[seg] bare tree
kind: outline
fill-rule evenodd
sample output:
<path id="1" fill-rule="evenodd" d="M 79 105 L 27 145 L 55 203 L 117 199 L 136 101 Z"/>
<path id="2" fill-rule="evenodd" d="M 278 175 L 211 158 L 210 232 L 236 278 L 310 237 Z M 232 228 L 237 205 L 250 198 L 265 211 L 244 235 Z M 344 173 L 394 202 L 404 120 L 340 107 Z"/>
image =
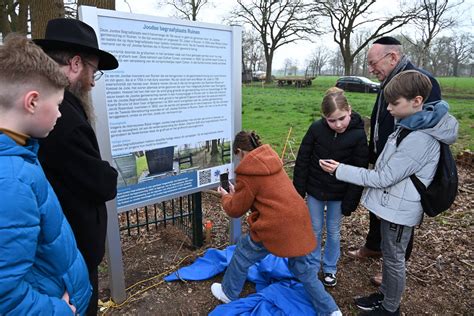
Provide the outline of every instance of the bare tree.
<path id="1" fill-rule="evenodd" d="M 329 63 L 331 67 L 331 73 L 334 75 L 342 75 L 344 72 L 344 63 L 343 59 L 339 50 L 337 50 L 331 55 L 333 56 L 329 61 Z"/>
<path id="2" fill-rule="evenodd" d="M 263 47 L 260 41 L 260 36 L 253 30 L 248 31 L 244 31 L 242 39 L 242 46 L 243 54 L 242 54 L 244 69 L 253 71 L 260 70 L 264 59 Z"/>
<path id="3" fill-rule="evenodd" d="M 197 21 L 197 17 L 201 9 L 206 5 L 210 4 L 210 0 L 161 0 L 157 2 L 161 6 L 169 5 L 173 7 L 176 11 L 176 16 L 179 18 L 195 21 Z"/>
<path id="4" fill-rule="evenodd" d="M 448 0 L 419 0 L 419 5 L 420 11 L 417 16 L 413 21 L 417 29 L 421 31 L 421 38 L 420 42 L 421 46 L 421 61 L 419 65 L 424 68 L 427 67 L 431 44 L 434 38 L 438 35 L 440 31 L 448 29 L 456 25 L 456 15 L 449 15 L 449 11 L 463 3 L 463 0 L 457 2 L 452 4 L 448 5 Z"/>
<path id="5" fill-rule="evenodd" d="M 313 50 L 309 64 L 310 65 L 310 69 L 312 69 L 312 76 L 319 75 L 321 75 L 322 68 L 326 65 L 330 58 L 330 54 L 331 54 L 326 47 L 322 46 L 318 46 L 315 50 Z"/>
<path id="6" fill-rule="evenodd" d="M 292 59 L 290 58 L 285 58 L 283 65 L 284 63 L 284 76 L 286 76 L 290 68 L 292 67 L 293 63 Z"/>
<path id="7" fill-rule="evenodd" d="M 417 66 L 421 64 L 422 55 L 423 53 L 421 48 L 422 46 L 419 41 L 418 41 L 411 37 L 406 35 L 403 35 L 397 38 L 401 43 L 405 54 L 405 55 L 409 56 L 410 60 L 414 62 Z"/>
<path id="8" fill-rule="evenodd" d="M 275 51 L 282 46 L 300 40 L 309 39 L 309 34 L 319 34 L 314 14 L 309 10 L 309 6 L 304 0 L 237 0 L 238 6 L 236 9 L 232 10 L 230 20 L 235 23 L 248 24 L 259 33 L 265 56 L 266 64 L 266 83 L 272 82 L 271 76 L 272 64 Z"/>
<path id="9" fill-rule="evenodd" d="M 426 69 L 430 71 L 434 76 L 446 76 L 450 75 L 451 71 L 452 58 L 451 49 L 451 43 L 454 39 L 450 37 L 441 37 L 434 40 L 431 46 L 428 58 L 427 57 L 428 62 L 426 65 Z"/>
<path id="10" fill-rule="evenodd" d="M 314 10 L 329 18 L 334 40 L 338 44 L 344 63 L 344 71 L 345 75 L 350 75 L 351 66 L 355 57 L 374 39 L 389 33 L 408 23 L 416 14 L 415 8 L 408 8 L 400 9 L 400 13 L 391 16 L 383 17 L 374 16 L 370 10 L 371 7 L 377 0 L 365 0 L 361 1 L 345 0 L 330 1 L 322 0 L 315 0 Z M 366 39 L 356 47 L 351 47 L 351 37 L 357 29 L 366 27 L 371 26 L 371 30 Z"/>
<path id="11" fill-rule="evenodd" d="M 462 34 L 453 38 L 451 42 L 452 63 L 453 71 L 452 75 L 456 77 L 459 76 L 459 66 L 464 62 L 472 60 L 474 52 L 473 44 L 473 39 L 472 35 L 468 34 Z"/>
<path id="12" fill-rule="evenodd" d="M 351 73 L 359 75 L 368 75 L 367 63 L 368 45 L 366 45 L 354 58 L 353 63 L 351 67 Z M 365 42 L 367 38 L 370 34 L 366 31 L 358 31 L 352 39 L 351 47 L 359 47 Z"/>
<path id="13" fill-rule="evenodd" d="M 298 71 L 298 67 L 297 63 L 294 63 L 294 65 L 293 63 L 289 69 L 289 73 L 287 74 L 292 75 L 296 76 Z"/>

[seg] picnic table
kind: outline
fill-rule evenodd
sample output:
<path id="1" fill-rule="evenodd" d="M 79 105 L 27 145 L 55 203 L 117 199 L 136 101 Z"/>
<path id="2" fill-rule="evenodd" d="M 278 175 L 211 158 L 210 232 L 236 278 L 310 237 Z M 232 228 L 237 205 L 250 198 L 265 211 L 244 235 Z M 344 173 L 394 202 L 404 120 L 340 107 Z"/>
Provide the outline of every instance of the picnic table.
<path id="1" fill-rule="evenodd" d="M 316 79 L 314 78 L 316 77 L 302 76 L 288 76 L 284 77 L 278 77 L 274 79 L 277 80 L 277 85 L 281 87 L 286 85 L 290 86 L 294 84 L 297 88 L 309 86 L 312 84 L 312 80 Z"/>

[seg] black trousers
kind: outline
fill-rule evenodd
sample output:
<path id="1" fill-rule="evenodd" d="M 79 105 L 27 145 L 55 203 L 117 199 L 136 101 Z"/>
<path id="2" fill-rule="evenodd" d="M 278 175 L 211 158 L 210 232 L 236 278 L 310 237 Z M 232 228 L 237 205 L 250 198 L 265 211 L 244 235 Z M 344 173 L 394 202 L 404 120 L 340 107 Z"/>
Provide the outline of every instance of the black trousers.
<path id="1" fill-rule="evenodd" d="M 98 268 L 97 266 L 93 267 L 95 268 L 89 269 L 89 280 L 92 286 L 93 290 L 91 298 L 86 313 L 87 316 L 96 316 L 97 314 L 98 302 Z"/>
<path id="2" fill-rule="evenodd" d="M 375 251 L 381 251 L 381 221 L 371 212 L 369 212 L 369 220 L 370 218 L 369 230 L 366 238 L 366 242 L 365 246 L 369 249 Z M 405 260 L 408 261 L 411 255 L 414 239 L 414 228 L 411 235 L 410 240 L 406 249 Z"/>

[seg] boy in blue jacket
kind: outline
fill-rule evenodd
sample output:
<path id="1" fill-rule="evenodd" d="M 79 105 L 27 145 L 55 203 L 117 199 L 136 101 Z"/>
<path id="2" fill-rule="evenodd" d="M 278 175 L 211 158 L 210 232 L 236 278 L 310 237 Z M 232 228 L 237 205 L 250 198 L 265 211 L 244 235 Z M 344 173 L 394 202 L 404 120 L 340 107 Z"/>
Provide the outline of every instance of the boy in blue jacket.
<path id="1" fill-rule="evenodd" d="M 442 100 L 424 104 L 431 91 L 432 84 L 427 76 L 415 70 L 409 70 L 397 74 L 387 85 L 384 90 L 385 99 L 389 102 L 387 109 L 396 120 L 397 129 L 389 137 L 377 161 L 373 170 L 355 167 L 334 161 L 320 161 L 321 168 L 335 175 L 337 179 L 366 187 L 361 202 L 368 210 L 381 219 L 383 266 L 383 279 L 379 292 L 354 300 L 357 306 L 372 315 L 400 315 L 400 304 L 406 281 L 405 260 L 405 251 L 414 227 L 421 222 L 423 212 L 419 194 L 409 176 L 414 174 L 427 186 L 433 181 L 440 155 L 440 143 L 453 144 L 457 138 L 458 124 L 455 118 L 448 114 L 448 104 Z M 397 137 L 403 129 L 413 130 L 397 147 Z"/>
<path id="2" fill-rule="evenodd" d="M 59 105 L 63 99 L 64 89 L 69 83 L 66 77 L 55 62 L 30 40 L 22 36 L 11 34 L 5 40 L 4 45 L 0 47 L 0 230 L 0 315 L 65 315 L 84 314 L 92 292 L 84 259 L 77 248 L 73 233 L 63 213 L 57 198 L 46 178 L 37 158 L 38 144 L 37 138 L 46 137 L 60 116 Z"/>

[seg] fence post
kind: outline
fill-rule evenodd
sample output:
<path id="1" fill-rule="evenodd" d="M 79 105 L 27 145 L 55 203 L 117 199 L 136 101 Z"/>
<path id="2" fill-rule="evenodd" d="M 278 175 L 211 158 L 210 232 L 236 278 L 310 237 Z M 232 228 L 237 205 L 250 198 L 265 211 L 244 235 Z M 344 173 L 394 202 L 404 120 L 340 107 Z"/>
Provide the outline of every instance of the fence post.
<path id="1" fill-rule="evenodd" d="M 192 194 L 192 208 L 193 216 L 192 214 L 193 222 L 192 220 L 193 239 L 192 241 L 194 246 L 198 248 L 202 246 L 203 244 L 203 240 L 202 217 L 202 205 L 201 192 L 197 192 L 197 193 Z"/>

